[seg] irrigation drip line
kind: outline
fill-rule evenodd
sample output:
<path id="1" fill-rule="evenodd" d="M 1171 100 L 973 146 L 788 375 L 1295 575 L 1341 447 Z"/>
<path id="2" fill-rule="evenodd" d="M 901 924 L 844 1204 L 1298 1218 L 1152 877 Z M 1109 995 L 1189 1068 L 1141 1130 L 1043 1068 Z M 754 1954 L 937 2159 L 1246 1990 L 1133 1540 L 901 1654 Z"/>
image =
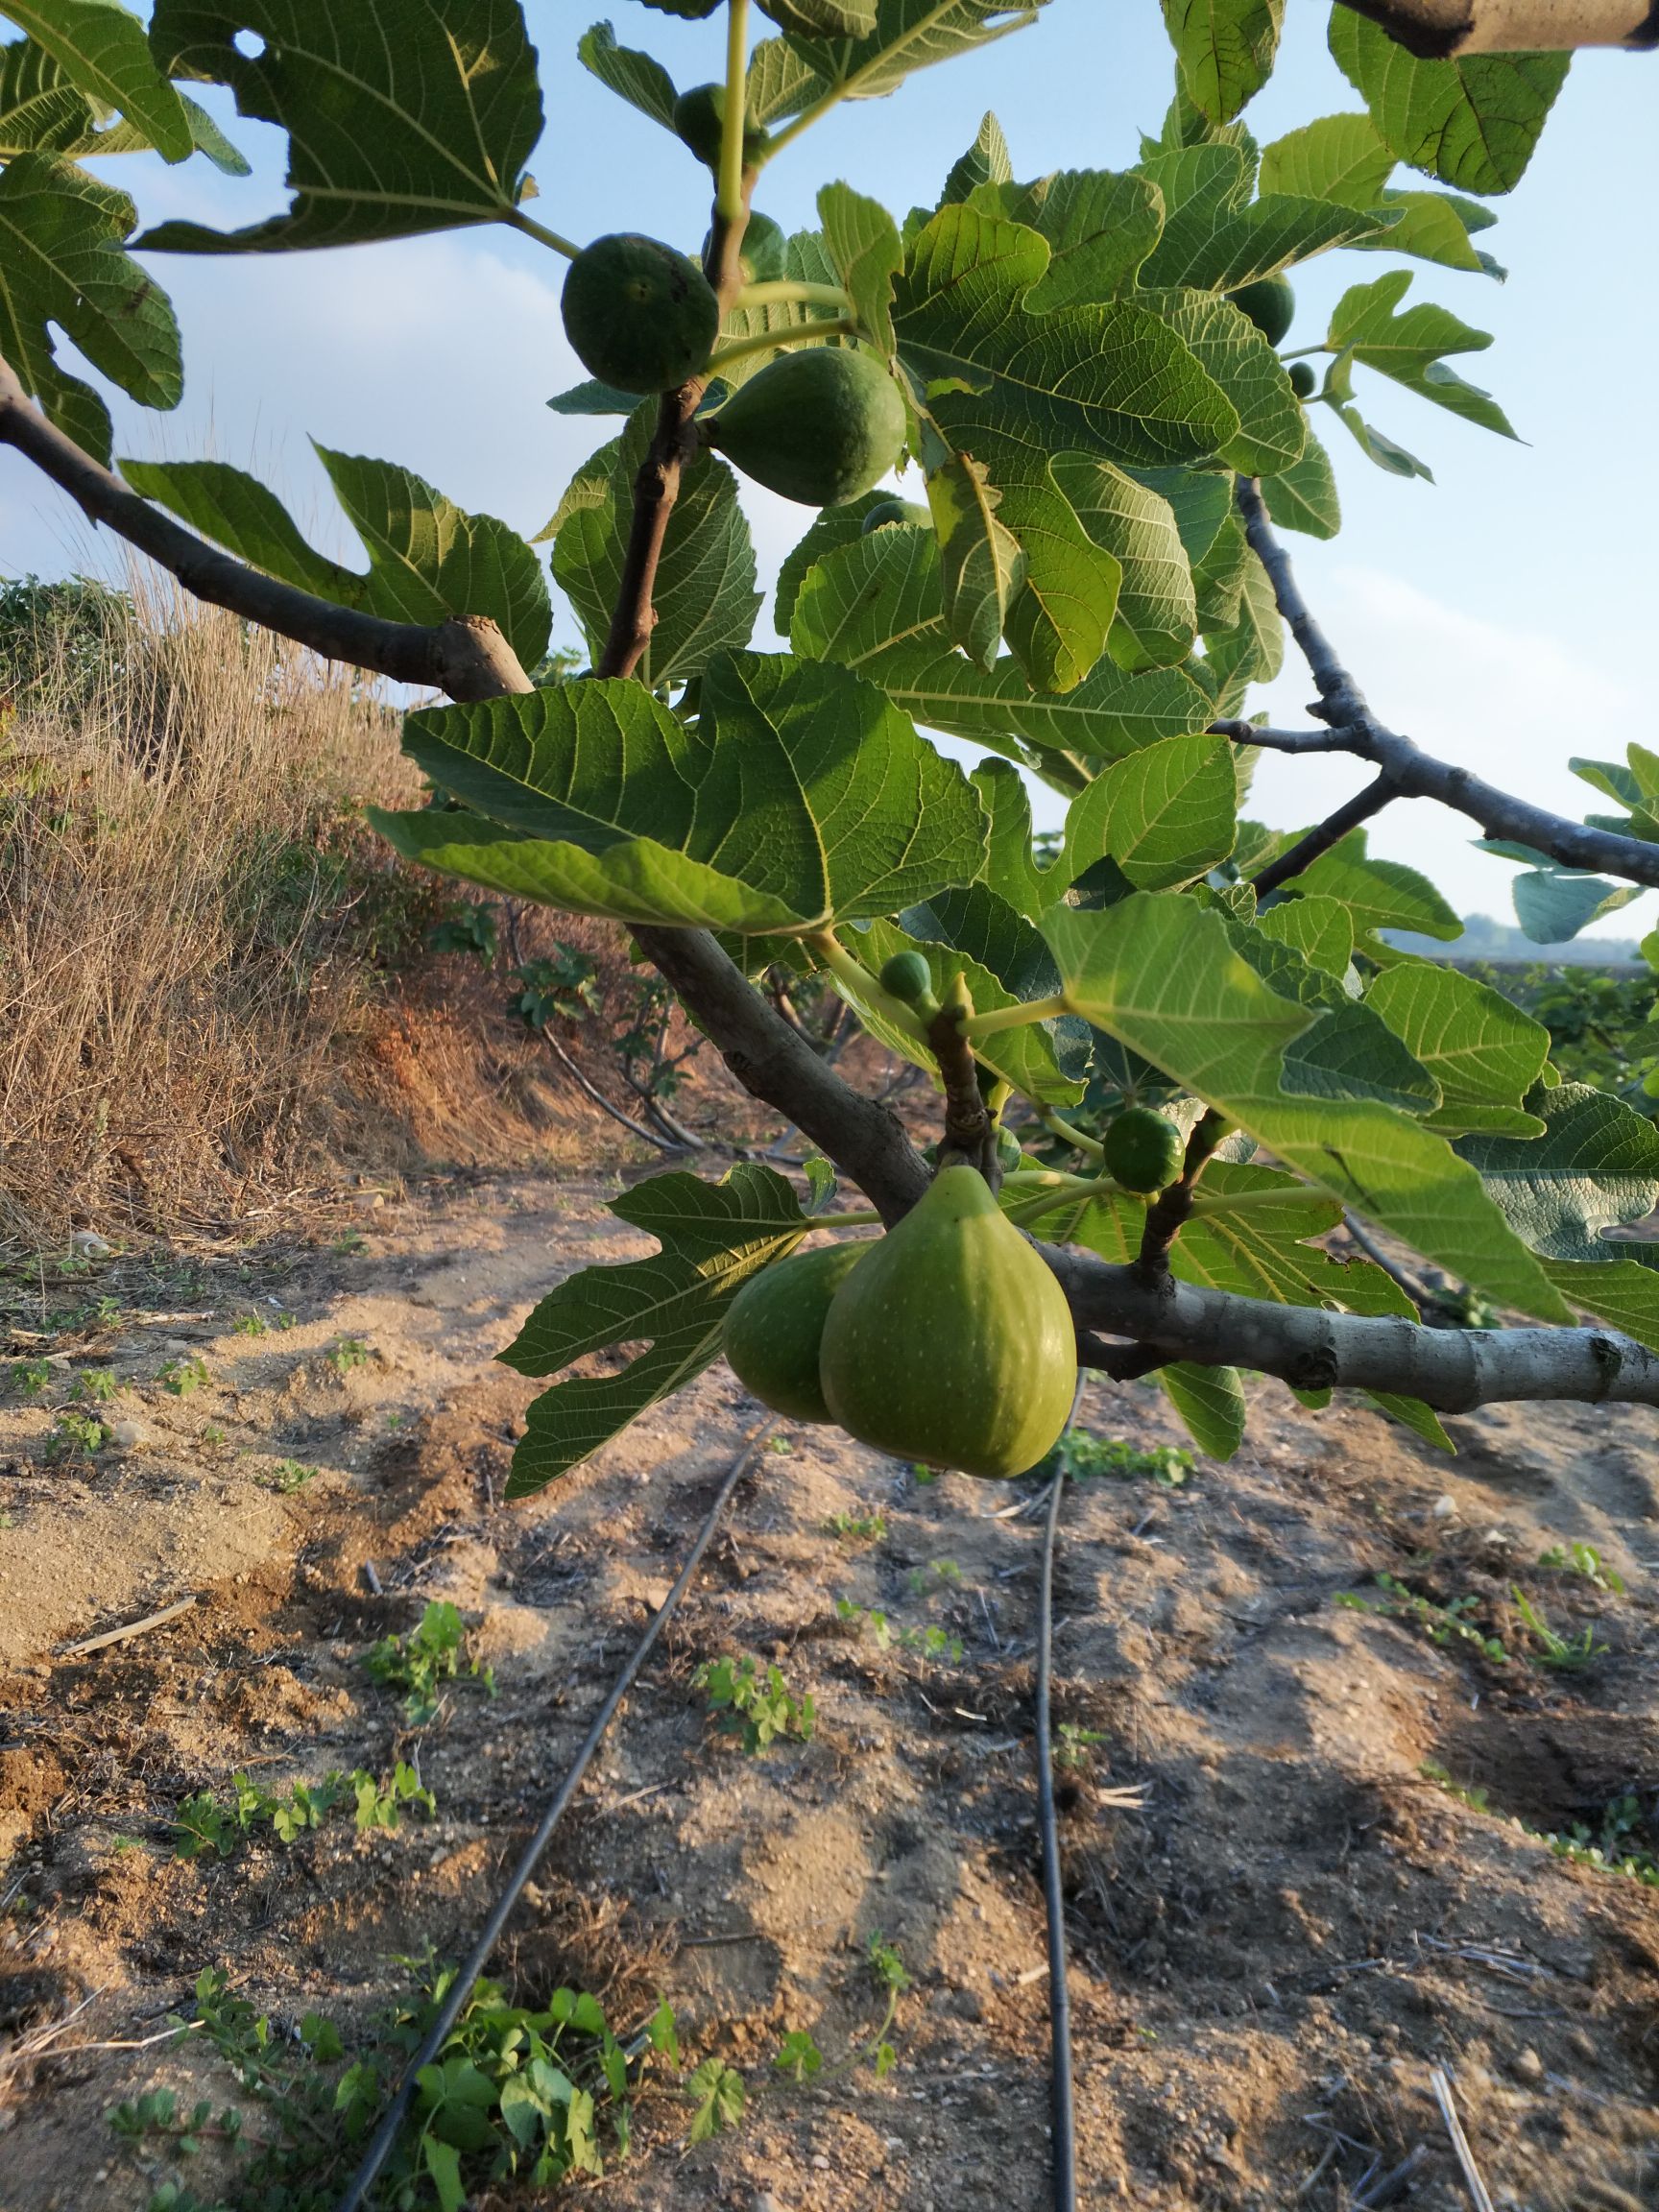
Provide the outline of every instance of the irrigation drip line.
<path id="1" fill-rule="evenodd" d="M 359 2212 L 396 2144 L 423 2068 L 433 2063 L 461 2015 L 510 1916 L 571 1801 L 607 1729 L 667 1623 L 685 1593 L 736 1486 L 757 1455 L 760 1439 L 776 1425 L 770 1418 L 750 1431 L 728 1472 L 678 1577 L 613 1685 L 578 1752 L 484 1925 L 469 1958 L 445 1999 L 422 2044 L 406 2068 L 397 2091 L 344 2198 L 337 2212 Z"/>
<path id="2" fill-rule="evenodd" d="M 1055 2212 L 1076 2212 L 1076 2157 L 1070 2005 L 1061 1863 L 1054 1800 L 1050 1702 L 1053 1627 L 1052 1595 L 1054 1549 L 1066 1477 L 1063 1463 L 1053 1477 L 1048 1501 L 1042 1566 L 1036 1687 L 1036 1721 L 1040 1831 L 1043 1852 L 1051 2026 L 1052 2194 Z M 1074 1423 L 1081 1395 L 1081 1382 L 1066 1429 Z"/>

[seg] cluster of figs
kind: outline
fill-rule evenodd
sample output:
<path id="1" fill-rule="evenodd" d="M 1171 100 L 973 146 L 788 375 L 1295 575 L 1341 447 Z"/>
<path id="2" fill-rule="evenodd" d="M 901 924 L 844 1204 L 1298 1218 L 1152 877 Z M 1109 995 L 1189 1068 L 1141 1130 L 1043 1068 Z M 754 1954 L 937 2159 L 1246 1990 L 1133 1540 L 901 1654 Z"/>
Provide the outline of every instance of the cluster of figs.
<path id="1" fill-rule="evenodd" d="M 785 498 L 818 508 L 843 503 L 873 488 L 896 466 L 905 441 L 906 416 L 901 393 L 882 362 L 854 344 L 817 344 L 783 352 L 745 382 L 701 424 L 703 436 L 743 473 Z M 700 264 L 659 240 L 618 232 L 595 240 L 572 261 L 561 299 L 564 325 L 571 346 L 592 376 L 621 392 L 642 396 L 669 391 L 709 371 L 722 313 Z M 755 216 L 745 235 L 744 269 L 751 283 L 772 282 L 784 276 L 784 233 L 765 216 Z"/>
<path id="2" fill-rule="evenodd" d="M 735 1297 L 725 1323 L 725 1355 L 744 1387 L 773 1409 L 805 1423 L 835 1423 L 861 1442 L 901 1458 L 988 1479 L 1016 1477 L 1034 1468 L 1055 1445 L 1070 1415 L 1078 1371 L 1075 1325 L 1057 1278 L 1027 1238 L 1012 1223 L 977 1166 L 941 1166 L 919 1202 L 882 1236 L 794 1254 L 753 1278 Z M 1176 1125 L 1150 1108 L 1132 1105 L 1105 1130 L 1103 1166 L 1118 1188 L 1146 1195 L 1166 1188 L 1181 1173 L 1185 1147 Z M 901 962 L 927 970 L 920 954 L 906 951 L 887 963 L 880 979 L 887 990 L 912 980 Z"/>

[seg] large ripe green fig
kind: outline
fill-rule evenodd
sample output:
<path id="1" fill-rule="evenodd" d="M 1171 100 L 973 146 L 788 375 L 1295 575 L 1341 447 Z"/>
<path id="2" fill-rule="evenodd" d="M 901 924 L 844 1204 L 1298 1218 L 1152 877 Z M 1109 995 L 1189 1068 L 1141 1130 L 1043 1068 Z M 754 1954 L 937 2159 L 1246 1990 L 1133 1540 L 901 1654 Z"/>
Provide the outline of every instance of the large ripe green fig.
<path id="1" fill-rule="evenodd" d="M 806 38 L 865 37 L 877 27 L 878 0 L 756 0 L 760 11 L 787 35 Z"/>
<path id="2" fill-rule="evenodd" d="M 786 276 L 787 236 L 780 225 L 764 214 L 751 213 L 742 237 L 739 258 L 745 283 L 778 282 Z M 706 265 L 712 239 L 711 230 L 704 238 L 702 257 Z"/>
<path id="3" fill-rule="evenodd" d="M 820 1380 L 821 1338 L 830 1303 L 854 1266 L 876 1248 L 870 1241 L 854 1241 L 796 1254 L 771 1266 L 746 1284 L 729 1310 L 724 1328 L 724 1347 L 729 1363 L 746 1388 L 770 1408 L 805 1422 L 830 1421 Z"/>
<path id="4" fill-rule="evenodd" d="M 817 508 L 838 505 L 873 488 L 898 461 L 907 429 L 904 406 L 893 379 L 879 361 L 867 352 L 835 346 L 817 346 L 782 354 L 747 382 L 705 425 L 705 436 L 741 471 L 783 497 Z"/>
<path id="5" fill-rule="evenodd" d="M 1179 1178 L 1185 1160 L 1185 1142 L 1176 1125 L 1149 1107 L 1132 1107 L 1120 1114 L 1109 1124 L 1103 1139 L 1104 1166 L 1115 1180 L 1126 1190 L 1145 1193 L 1160 1191 Z"/>
<path id="6" fill-rule="evenodd" d="M 677 98 L 673 111 L 673 128 L 679 138 L 712 171 L 718 168 L 723 132 L 726 93 L 723 84 L 707 84 L 690 88 Z M 768 132 L 757 126 L 746 126 L 744 133 L 744 156 L 747 167 L 757 165 L 768 143 Z"/>
<path id="7" fill-rule="evenodd" d="M 978 1170 L 960 1165 L 941 1170 L 921 1201 L 879 1241 L 836 1293 L 824 1328 L 821 1363 L 824 1395 L 832 1417 L 862 1442 L 899 1456 L 994 1479 L 1024 1473 L 1048 1452 L 1068 1421 L 1077 1376 L 1075 1333 L 1068 1303 L 1052 1272 L 1001 1212 Z"/>
<path id="8" fill-rule="evenodd" d="M 1295 295 L 1288 278 L 1282 274 L 1276 274 L 1244 285 L 1227 295 L 1228 299 L 1254 324 L 1271 346 L 1278 347 L 1288 331 L 1294 316 Z"/>
<path id="9" fill-rule="evenodd" d="M 626 232 L 601 237 L 576 256 L 567 274 L 562 297 L 563 324 L 573 349 L 593 377 L 622 391 L 642 395 L 672 390 L 706 366 L 718 330 L 721 312 L 714 292 L 695 265 L 662 242 Z"/>
<path id="10" fill-rule="evenodd" d="M 1292 388 L 1300 399 L 1307 400 L 1313 396 L 1318 380 L 1317 374 L 1311 363 L 1304 359 L 1289 364 L 1288 376 Z"/>
<path id="11" fill-rule="evenodd" d="M 904 500 L 896 496 L 880 501 L 867 513 L 861 526 L 861 535 L 869 535 L 881 528 L 898 525 L 912 525 L 933 528 L 931 511 L 925 505 Z"/>

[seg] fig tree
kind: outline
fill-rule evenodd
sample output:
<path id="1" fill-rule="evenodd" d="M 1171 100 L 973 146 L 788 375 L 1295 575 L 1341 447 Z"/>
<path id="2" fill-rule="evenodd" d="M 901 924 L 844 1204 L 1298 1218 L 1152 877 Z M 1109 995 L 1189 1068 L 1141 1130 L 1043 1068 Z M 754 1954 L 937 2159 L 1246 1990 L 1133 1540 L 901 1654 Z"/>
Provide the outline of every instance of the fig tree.
<path id="1" fill-rule="evenodd" d="M 1293 362 L 1289 365 L 1288 373 L 1290 383 L 1298 397 L 1306 401 L 1312 397 L 1318 382 L 1317 373 L 1310 362 L 1303 360 Z"/>
<path id="2" fill-rule="evenodd" d="M 678 137 L 712 171 L 718 168 L 723 132 L 726 93 L 723 84 L 707 84 L 690 88 L 677 97 L 673 111 L 673 127 Z M 768 134 L 761 127 L 745 125 L 744 137 L 744 165 L 756 166 L 768 144 Z"/>
<path id="3" fill-rule="evenodd" d="M 835 1292 L 824 1328 L 820 1366 L 824 1396 L 832 1417 L 860 1441 L 899 1456 L 994 1479 L 1021 1474 L 1041 1459 L 1059 1436 L 1069 1418 L 1077 1374 L 1075 1332 L 1067 1300 L 1050 1269 L 1006 1218 L 977 1169 L 957 1165 L 941 1170 L 918 1204 L 874 1247 Z"/>
<path id="4" fill-rule="evenodd" d="M 1118 1116 L 1107 1127 L 1103 1141 L 1104 1164 L 1111 1176 L 1126 1190 L 1145 1193 L 1160 1191 L 1179 1178 L 1185 1160 L 1185 1142 L 1176 1125 L 1149 1107 L 1132 1107 Z"/>
<path id="5" fill-rule="evenodd" d="M 1295 295 L 1288 278 L 1284 274 L 1275 274 L 1242 286 L 1227 295 L 1228 299 L 1255 325 L 1271 346 L 1277 347 L 1287 333 L 1294 316 Z"/>
<path id="6" fill-rule="evenodd" d="M 704 426 L 704 434 L 739 470 L 785 498 L 818 508 L 841 504 L 873 488 L 898 461 L 907 429 L 904 406 L 892 377 L 873 354 L 839 346 L 816 346 L 782 354 L 742 386 Z"/>
<path id="7" fill-rule="evenodd" d="M 644 236 L 622 233 L 600 237 L 575 258 L 566 276 L 561 301 L 565 333 L 578 357 L 593 377 L 619 390 L 642 395 L 671 390 L 706 367 L 719 327 L 720 309 L 713 290 L 694 263 L 665 244 Z"/>
<path id="8" fill-rule="evenodd" d="M 823 1395 L 819 1367 L 821 1340 L 830 1303 L 854 1266 L 875 1249 L 871 1242 L 842 1242 L 787 1258 L 750 1280 L 729 1309 L 724 1327 L 724 1346 L 728 1361 L 745 1388 L 773 1409 L 805 1422 L 826 1422 L 831 1418 Z"/>
<path id="9" fill-rule="evenodd" d="M 932 529 L 932 517 L 929 509 L 925 505 L 894 497 L 879 502 L 870 510 L 862 522 L 862 534 L 869 535 L 880 528 L 898 525 L 917 525 Z"/>

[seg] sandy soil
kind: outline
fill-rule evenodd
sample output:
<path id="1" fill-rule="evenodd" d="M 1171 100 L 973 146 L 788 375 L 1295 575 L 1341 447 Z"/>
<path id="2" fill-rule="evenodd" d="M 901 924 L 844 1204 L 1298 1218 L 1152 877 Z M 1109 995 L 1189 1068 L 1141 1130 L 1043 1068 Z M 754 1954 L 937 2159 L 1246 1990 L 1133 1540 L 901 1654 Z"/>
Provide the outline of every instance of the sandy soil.
<path id="1" fill-rule="evenodd" d="M 179 2167 L 112 2134 L 106 2109 L 157 2083 L 223 2099 L 211 2054 L 151 2039 L 210 1964 L 282 2025 L 315 2007 L 353 2031 L 409 1987 L 400 1955 L 459 1956 L 757 1413 L 722 1366 L 537 1501 L 499 1503 L 527 1385 L 490 1361 L 535 1297 L 569 1268 L 646 1248 L 603 1208 L 611 1184 L 505 1179 L 432 1186 L 361 1218 L 359 1253 L 276 1246 L 99 1282 L 127 1310 L 53 1340 L 68 1357 L 39 1400 L 0 1402 L 0 2209 L 141 2208 Z M 1341 2211 L 1358 2181 L 1422 2152 L 1400 2203 L 1443 2212 L 1467 2203 L 1430 2083 L 1446 2067 L 1494 2203 L 1542 2212 L 1659 2205 L 1659 1889 L 1554 1856 L 1543 1840 L 1636 1793 L 1634 1842 L 1657 1851 L 1659 1437 L 1651 1411 L 1503 1410 L 1457 1423 L 1455 1463 L 1364 1409 L 1310 1416 L 1264 1383 L 1246 1452 L 1170 1489 L 1147 1478 L 1082 1481 L 1068 1498 L 1058 1570 L 1058 1719 L 1080 1731 L 1062 1791 L 1084 2200 L 1181 2212 Z M 531 2004 L 563 1978 L 595 1988 L 626 2027 L 669 1994 L 698 2056 L 722 2055 L 752 2086 L 743 2127 L 687 2151 L 687 2105 L 666 2090 L 641 2105 L 637 2153 L 599 2186 L 617 2212 L 710 2205 L 745 2212 L 1035 2212 L 1046 2203 L 1046 1997 L 1029 1718 L 1040 1527 L 1009 1490 L 915 1476 L 827 1431 L 784 1428 L 739 1494 L 698 1584 L 620 1719 L 499 1957 L 501 1978 Z M 499 1693 L 458 1684 L 418 1746 L 438 1816 L 371 1839 L 338 1821 L 287 1850 L 254 1843 L 222 1863 L 171 1856 L 178 1802 L 245 1767 L 270 1785 L 409 1755 L 398 1701 L 365 1677 L 359 1655 L 438 1595 L 464 1607 Z M 771 1659 L 818 1704 L 816 1734 L 752 1759 L 714 1731 L 692 1674 L 723 1652 Z M 798 2089 L 772 2077 L 781 2033 L 808 2027 L 831 2058 L 867 2034 L 879 2011 L 863 1953 L 879 1931 L 909 1967 L 891 2075 Z M 131 1449 L 47 1464 L 45 1436 L 83 1370 L 113 1377 L 106 1416 L 139 1425 Z M 1380 1570 L 1504 1639 L 1508 1660 L 1335 1599 L 1378 1596 Z M 1091 1386 L 1088 1425 L 1142 1443 L 1182 1441 L 1156 1389 Z M 960 1659 L 877 1642 L 836 1614 L 838 1597 L 959 1640 Z M 1606 1647 L 1583 1669 L 1542 1666 L 1510 1595 L 1519 1582 L 1559 1633 Z M 190 1595 L 196 1607 L 150 1635 L 78 1657 L 63 1646 Z M 1623 1594 L 1539 1561 L 1576 1540 L 1624 1580 Z M 157 1380 L 166 1362 L 198 1357 L 208 1379 L 183 1398 Z M 875 1539 L 828 1534 L 833 1515 L 882 1517 Z"/>

